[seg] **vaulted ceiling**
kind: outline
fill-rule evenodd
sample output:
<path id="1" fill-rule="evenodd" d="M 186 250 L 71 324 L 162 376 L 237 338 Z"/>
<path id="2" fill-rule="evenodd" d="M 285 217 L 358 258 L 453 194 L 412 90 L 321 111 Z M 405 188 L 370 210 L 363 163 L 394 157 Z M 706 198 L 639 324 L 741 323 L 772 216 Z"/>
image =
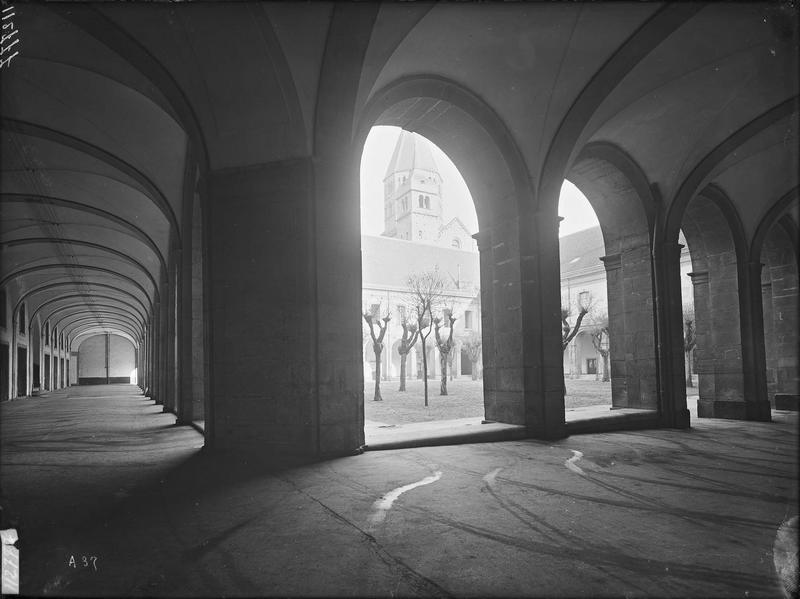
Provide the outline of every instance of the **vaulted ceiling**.
<path id="1" fill-rule="evenodd" d="M 2 73 L 1 283 L 28 304 L 28 314 L 57 319 L 72 335 L 84 330 L 123 331 L 138 339 L 155 303 L 162 299 L 171 252 L 181 248 L 187 198 L 194 194 L 195 166 L 212 171 L 314 155 L 321 129 L 319 88 L 321 73 L 351 59 L 332 54 L 332 37 L 347 38 L 349 30 L 331 27 L 335 4 L 221 3 L 18 4 L 16 20 L 23 41 L 21 54 Z M 797 12 L 780 4 L 530 3 L 509 4 L 389 3 L 361 7 L 371 28 L 356 87 L 340 109 L 352 119 L 354 132 L 369 103 L 397 81 L 421 76 L 438 77 L 467 90 L 501 122 L 523 159 L 525 176 L 539 193 L 558 186 L 585 145 L 594 142 L 612 143 L 632 159 L 660 193 L 667 214 L 679 226 L 683 207 L 703 187 L 712 183 L 729 195 L 750 237 L 771 205 L 797 188 Z M 434 132 L 473 188 L 485 185 L 492 156 L 480 146 L 465 144 L 463 116 L 440 106 L 426 106 L 425 133 Z M 415 129 L 422 121 L 419 112 L 403 109 L 392 115 L 393 122 Z M 485 187 L 484 196 L 506 193 L 499 187 Z M 341 140 L 345 152 L 353 140 Z"/>

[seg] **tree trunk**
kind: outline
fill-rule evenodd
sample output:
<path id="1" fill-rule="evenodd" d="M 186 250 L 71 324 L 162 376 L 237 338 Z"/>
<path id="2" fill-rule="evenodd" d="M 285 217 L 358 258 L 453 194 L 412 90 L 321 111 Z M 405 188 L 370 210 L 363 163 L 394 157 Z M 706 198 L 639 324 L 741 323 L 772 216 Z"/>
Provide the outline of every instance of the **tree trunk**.
<path id="1" fill-rule="evenodd" d="M 425 344 L 425 340 L 423 338 L 422 345 L 422 353 L 423 371 L 424 393 L 424 403 L 425 407 L 428 407 L 428 384 L 427 361 L 427 357 Z"/>
<path id="2" fill-rule="evenodd" d="M 685 353 L 686 361 L 686 370 L 687 374 L 686 385 L 688 387 L 693 387 L 692 373 L 692 369 L 691 350 Z"/>
<path id="3" fill-rule="evenodd" d="M 406 366 L 407 354 L 400 353 L 400 385 L 398 391 L 406 391 Z"/>
<path id="4" fill-rule="evenodd" d="M 374 401 L 382 401 L 381 390 L 380 392 L 381 369 L 381 349 L 375 349 L 376 367 L 375 382 Z"/>
<path id="5" fill-rule="evenodd" d="M 478 364 L 477 360 L 471 360 L 471 366 L 472 364 L 471 373 L 471 380 L 475 381 L 478 377 L 477 376 L 477 364 Z"/>
<path id="6" fill-rule="evenodd" d="M 440 395 L 444 396 L 448 396 L 447 385 L 448 376 L 447 373 L 447 362 L 448 354 L 442 353 L 440 349 L 441 382 L 440 387 Z"/>
<path id="7" fill-rule="evenodd" d="M 608 355 L 608 351 L 602 352 L 603 362 L 603 376 L 602 381 L 607 383 L 610 379 L 609 372 Z"/>

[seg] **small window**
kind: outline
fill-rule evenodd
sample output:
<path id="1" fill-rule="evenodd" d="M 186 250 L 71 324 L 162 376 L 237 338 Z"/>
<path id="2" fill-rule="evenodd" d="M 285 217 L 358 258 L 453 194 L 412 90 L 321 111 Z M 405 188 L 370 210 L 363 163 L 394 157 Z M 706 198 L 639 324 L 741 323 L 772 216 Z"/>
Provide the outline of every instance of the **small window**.
<path id="1" fill-rule="evenodd" d="M 461 247 L 461 242 L 458 238 L 454 238 L 451 243 L 451 245 L 453 248 L 460 249 Z"/>
<path id="2" fill-rule="evenodd" d="M 466 310 L 464 314 L 464 323 L 465 329 L 472 329 L 473 325 L 472 321 L 473 319 L 473 315 L 472 311 L 468 310 Z"/>
<path id="3" fill-rule="evenodd" d="M 591 296 L 589 291 L 583 291 L 579 293 L 578 304 L 580 309 L 588 308 L 589 304 L 591 300 Z"/>
<path id="4" fill-rule="evenodd" d="M 430 198 L 429 196 L 425 196 L 424 201 L 424 206 L 426 209 L 430 209 Z"/>
<path id="5" fill-rule="evenodd" d="M 375 318 L 379 317 L 380 311 L 380 304 L 371 304 L 370 311 L 371 317 Z"/>
<path id="6" fill-rule="evenodd" d="M 20 306 L 19 315 L 19 333 L 24 335 L 26 331 L 26 314 L 25 305 L 24 303 Z"/>
<path id="7" fill-rule="evenodd" d="M 418 238 L 422 240 L 423 234 L 422 230 L 419 230 L 418 233 Z"/>
<path id="8" fill-rule="evenodd" d="M 404 322 L 406 315 L 406 307 L 403 305 L 399 305 L 397 308 L 400 322 Z"/>
<path id="9" fill-rule="evenodd" d="M 445 324 L 449 326 L 449 320 L 452 314 L 451 310 L 447 308 L 443 309 L 444 323 Z"/>
<path id="10" fill-rule="evenodd" d="M 418 197 L 418 204 L 420 208 L 423 208 L 424 206 L 424 199 L 423 195 L 420 194 Z"/>

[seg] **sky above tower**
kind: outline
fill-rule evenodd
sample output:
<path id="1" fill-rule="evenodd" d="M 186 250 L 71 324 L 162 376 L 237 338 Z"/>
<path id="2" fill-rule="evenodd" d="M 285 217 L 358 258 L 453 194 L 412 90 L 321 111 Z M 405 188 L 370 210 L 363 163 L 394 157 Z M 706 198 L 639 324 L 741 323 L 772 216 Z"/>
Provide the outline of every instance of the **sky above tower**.
<path id="1" fill-rule="evenodd" d="M 381 235 L 384 227 L 383 200 L 383 180 L 402 129 L 397 127 L 377 126 L 372 128 L 366 140 L 361 162 L 360 184 L 361 190 L 361 232 L 368 235 Z M 477 216 L 469 190 L 455 165 L 435 144 L 429 142 L 433 156 L 442 178 L 443 222 L 448 222 L 454 217 L 458 217 L 472 234 L 478 231 Z M 562 188 L 559 203 L 559 213 L 563 218 L 559 230 L 561 236 L 598 225 L 598 221 L 588 201 L 578 189 L 566 180 Z"/>

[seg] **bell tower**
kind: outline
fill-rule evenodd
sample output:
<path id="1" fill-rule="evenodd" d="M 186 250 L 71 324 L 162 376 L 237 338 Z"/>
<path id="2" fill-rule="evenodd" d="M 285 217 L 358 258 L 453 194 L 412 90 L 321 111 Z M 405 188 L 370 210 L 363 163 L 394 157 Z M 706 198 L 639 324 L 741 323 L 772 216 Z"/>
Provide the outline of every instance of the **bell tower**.
<path id="1" fill-rule="evenodd" d="M 441 193 L 442 179 L 434 160 L 429 142 L 420 135 L 403 130 L 398 140 L 384 178 L 384 209 L 385 223 L 383 235 L 416 242 L 436 243 L 442 223 L 442 204 Z"/>

